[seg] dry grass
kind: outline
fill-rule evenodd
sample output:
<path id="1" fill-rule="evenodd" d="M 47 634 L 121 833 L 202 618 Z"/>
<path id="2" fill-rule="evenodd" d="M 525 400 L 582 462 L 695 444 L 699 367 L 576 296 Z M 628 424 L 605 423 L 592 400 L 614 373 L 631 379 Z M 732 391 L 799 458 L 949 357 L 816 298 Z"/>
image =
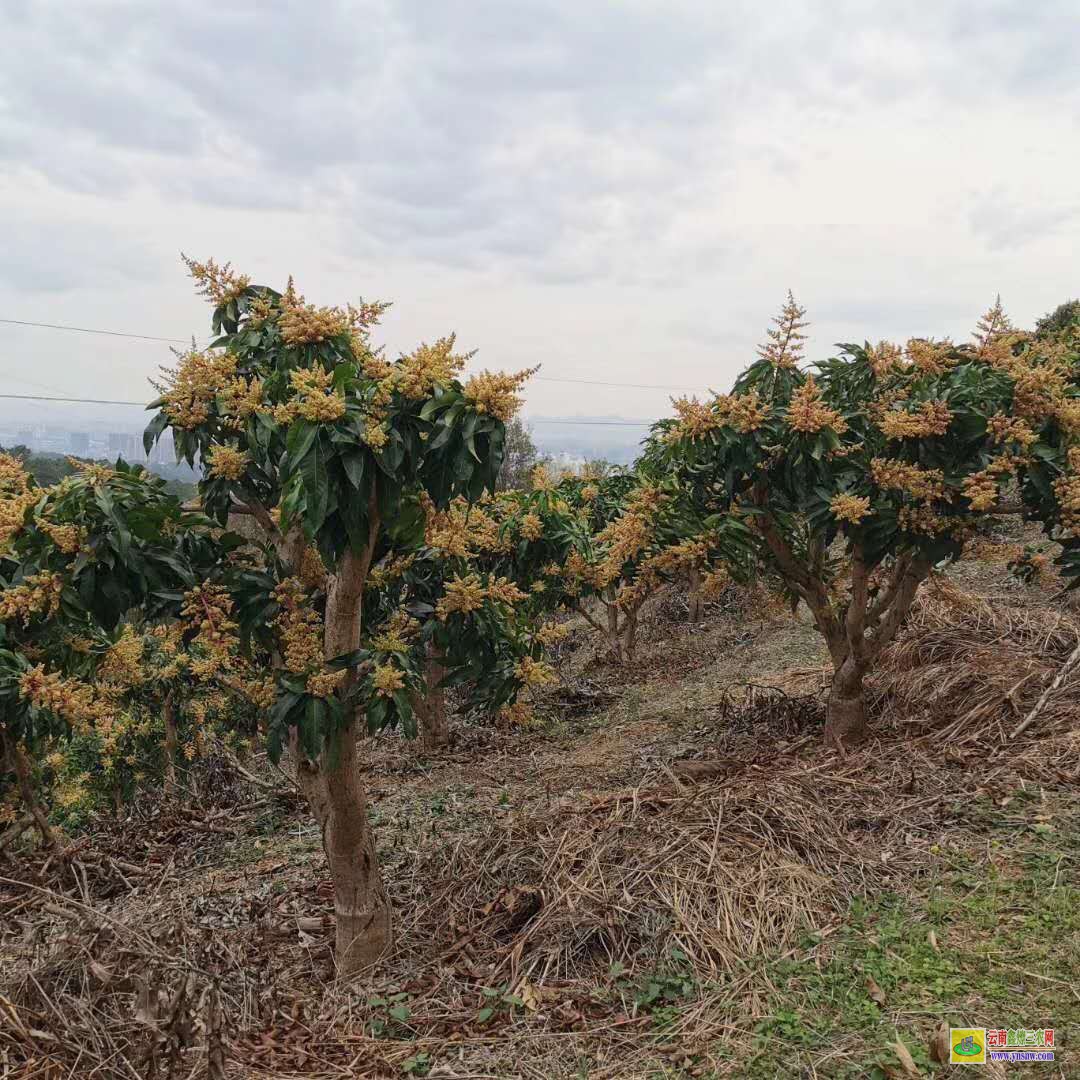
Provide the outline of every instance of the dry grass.
<path id="1" fill-rule="evenodd" d="M 957 744 L 1006 744 L 1011 733 L 1021 723 L 1080 641 L 1080 621 L 1067 613 L 1046 608 L 994 604 L 985 599 L 940 584 L 920 598 L 902 637 L 886 652 L 875 679 L 889 718 L 919 734 L 932 732 L 939 740 Z M 1070 680 L 1051 695 L 1036 724 L 1042 734 L 1069 734 L 1080 714 L 1080 680 Z"/>
<path id="2" fill-rule="evenodd" d="M 396 950 L 363 986 L 343 987 L 333 979 L 331 895 L 315 833 L 300 808 L 233 784 L 223 805 L 193 814 L 165 808 L 137 821 L 108 825 L 54 858 L 0 864 L 0 1058 L 10 1078 L 203 1076 L 216 1044 L 224 1045 L 228 1077 L 546 1077 L 625 1078 L 746 1075 L 758 1025 L 776 1009 L 778 963 L 792 956 L 820 968 L 853 900 L 909 889 L 934 870 L 934 851 L 982 844 L 958 808 L 1019 783 L 1063 784 L 1080 688 L 1065 686 L 1009 755 L 996 751 L 1076 642 L 1076 624 L 1048 609 L 1005 610 L 947 590 L 925 597 L 879 678 L 883 736 L 842 760 L 817 740 L 820 645 L 795 623 L 727 626 L 700 633 L 680 629 L 678 608 L 658 612 L 640 669 L 617 672 L 591 658 L 566 660 L 572 681 L 549 704 L 571 715 L 570 731 L 471 734 L 440 761 L 423 761 L 387 743 L 369 756 L 380 848 L 399 925 Z M 689 753 L 714 768 L 699 784 L 681 778 L 676 763 Z M 839 1075 L 841 1048 L 817 1075 Z M 738 642 L 721 663 L 713 659 L 724 642 Z M 656 660 L 676 657 L 679 679 Z M 746 679 L 780 690 L 742 687 Z"/>

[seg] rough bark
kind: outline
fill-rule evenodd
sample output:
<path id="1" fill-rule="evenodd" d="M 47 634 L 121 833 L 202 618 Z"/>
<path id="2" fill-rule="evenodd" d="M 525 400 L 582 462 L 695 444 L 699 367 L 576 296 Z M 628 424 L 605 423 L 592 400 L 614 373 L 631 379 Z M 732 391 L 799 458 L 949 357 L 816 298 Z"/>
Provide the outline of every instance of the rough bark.
<path id="1" fill-rule="evenodd" d="M 170 692 L 165 698 L 163 704 L 163 718 L 165 731 L 164 744 L 164 790 L 166 797 L 171 798 L 175 797 L 177 787 L 176 760 L 178 748 L 177 729 L 173 696 Z"/>
<path id="2" fill-rule="evenodd" d="M 33 780 L 31 763 L 22 748 L 12 740 L 7 740 L 6 755 L 10 767 L 15 775 L 24 807 L 31 815 L 40 835 L 42 846 L 48 848 L 54 846 L 55 838 L 45 809 L 38 799 Z"/>
<path id="3" fill-rule="evenodd" d="M 624 649 L 625 657 L 628 662 L 634 662 L 636 653 L 638 617 L 638 612 L 636 608 L 626 612 L 624 619 Z"/>
<path id="4" fill-rule="evenodd" d="M 426 690 L 425 696 L 414 703 L 420 725 L 423 744 L 426 750 L 432 751 L 447 748 L 449 744 L 449 730 L 447 720 L 445 690 L 438 685 L 445 676 L 446 670 L 442 663 L 443 654 L 433 642 L 428 642 L 425 664 Z"/>
<path id="5" fill-rule="evenodd" d="M 845 750 L 844 743 L 855 744 L 865 738 L 867 733 L 862 669 L 849 658 L 835 674 L 826 707 L 825 739 L 841 752 Z"/>
<path id="6" fill-rule="evenodd" d="M 704 615 L 704 599 L 701 593 L 701 571 L 695 567 L 690 570 L 688 577 L 689 593 L 688 597 L 689 621 L 696 625 L 702 622 Z"/>
<path id="7" fill-rule="evenodd" d="M 317 766 L 304 760 L 298 769 L 298 780 L 322 831 L 322 841 L 333 885 L 336 922 L 335 957 L 340 977 L 350 977 L 375 964 L 389 949 L 392 943 L 391 909 L 377 862 L 374 839 L 367 815 L 365 794 L 358 767 L 355 736 L 351 725 L 338 734 L 332 755 L 335 761 L 324 760 Z"/>
<path id="8" fill-rule="evenodd" d="M 298 757 L 297 779 L 321 828 L 323 845 L 334 889 L 336 924 L 335 957 L 340 977 L 350 978 L 377 962 L 392 945 L 392 922 L 390 906 L 377 861 L 373 834 L 368 820 L 364 787 L 358 765 L 356 732 L 357 717 L 337 731 L 317 762 Z M 353 651 L 359 647 L 361 626 L 361 599 L 380 524 L 372 493 L 370 508 L 369 542 L 363 551 L 347 551 L 329 582 L 325 616 L 324 655 L 329 659 Z M 344 688 L 347 693 L 351 686 L 350 679 Z"/>

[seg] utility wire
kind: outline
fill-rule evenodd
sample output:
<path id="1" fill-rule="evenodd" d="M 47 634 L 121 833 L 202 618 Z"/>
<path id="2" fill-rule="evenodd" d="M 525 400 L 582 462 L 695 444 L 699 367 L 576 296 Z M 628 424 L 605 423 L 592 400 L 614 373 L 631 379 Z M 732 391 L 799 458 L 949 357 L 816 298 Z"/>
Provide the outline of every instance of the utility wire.
<path id="1" fill-rule="evenodd" d="M 0 318 L 0 323 L 128 338 L 143 340 L 184 344 L 190 344 L 190 340 L 156 336 L 109 330 Z M 536 381 L 541 381 L 587 385 L 637 389 L 694 392 L 705 388 L 657 384 L 642 384 L 538 375 L 532 378 Z"/>
<path id="2" fill-rule="evenodd" d="M 147 402 L 105 399 L 93 399 L 70 396 L 53 396 L 0 393 L 0 399 L 58 402 L 84 404 L 129 406 L 147 408 Z M 614 426 L 649 427 L 654 421 L 594 420 L 587 420 L 542 418 L 528 422 L 548 424 L 563 424 L 583 426 Z"/>
<path id="3" fill-rule="evenodd" d="M 52 324 L 4 318 L 0 318 L 0 323 L 33 327 L 121 337 L 152 341 L 190 344 L 190 339 L 181 339 L 101 329 L 89 328 L 58 324 Z"/>

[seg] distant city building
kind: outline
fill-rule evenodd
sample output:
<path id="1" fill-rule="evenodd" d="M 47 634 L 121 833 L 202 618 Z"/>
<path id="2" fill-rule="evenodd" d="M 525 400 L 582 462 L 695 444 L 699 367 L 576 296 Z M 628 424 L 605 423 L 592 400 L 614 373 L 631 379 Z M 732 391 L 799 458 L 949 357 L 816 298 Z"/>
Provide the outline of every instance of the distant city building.
<path id="1" fill-rule="evenodd" d="M 84 455 L 88 454 L 90 447 L 90 437 L 88 433 L 82 432 L 69 432 L 68 446 L 72 453 L 77 454 Z"/>

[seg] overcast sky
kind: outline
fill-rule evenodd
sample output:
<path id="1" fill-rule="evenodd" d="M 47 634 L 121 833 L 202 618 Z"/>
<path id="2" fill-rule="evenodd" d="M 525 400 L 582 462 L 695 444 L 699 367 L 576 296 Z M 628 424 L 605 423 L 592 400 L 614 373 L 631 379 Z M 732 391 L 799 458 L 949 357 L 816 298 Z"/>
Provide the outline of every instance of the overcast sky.
<path id="1" fill-rule="evenodd" d="M 810 311 L 810 357 L 826 357 L 834 341 L 966 333 L 997 292 L 1020 324 L 1080 292 L 1080 6 L 1073 0 L 730 2 L 539 0 L 260 3 L 91 0 L 0 0 L 0 316 L 179 337 L 207 334 L 209 307 L 192 293 L 177 254 L 214 255 L 277 287 L 291 271 L 310 300 L 337 303 L 361 296 L 395 301 L 382 336 L 393 353 L 454 328 L 482 366 L 511 369 L 542 362 L 542 376 L 727 389 L 789 287 Z M 0 380 L 10 392 L 52 391 L 141 399 L 168 346 L 0 325 Z M 666 392 L 542 382 L 528 391 L 531 414 L 653 417 L 667 410 Z"/>

